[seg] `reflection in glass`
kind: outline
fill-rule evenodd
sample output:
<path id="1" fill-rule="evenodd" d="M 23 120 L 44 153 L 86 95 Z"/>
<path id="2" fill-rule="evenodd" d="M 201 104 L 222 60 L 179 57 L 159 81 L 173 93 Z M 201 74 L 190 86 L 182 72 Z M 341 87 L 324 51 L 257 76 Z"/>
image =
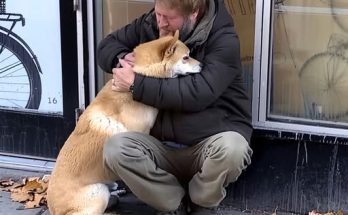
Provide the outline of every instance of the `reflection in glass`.
<path id="1" fill-rule="evenodd" d="M 237 32 L 240 40 L 240 46 L 242 65 L 243 72 L 244 76 L 245 86 L 249 95 L 252 99 L 252 81 L 254 53 L 255 22 L 256 0 L 225 0 L 225 4 L 228 10 L 232 16 L 235 26 Z"/>
<path id="2" fill-rule="evenodd" d="M 337 122 L 337 123 L 348 122 L 348 18 L 348 1 L 340 0 L 279 0 L 274 2 L 273 7 L 273 41 L 270 78 L 271 82 L 269 117 L 276 119 L 287 117 L 290 119 L 294 117 L 304 120 L 309 119 Z"/>

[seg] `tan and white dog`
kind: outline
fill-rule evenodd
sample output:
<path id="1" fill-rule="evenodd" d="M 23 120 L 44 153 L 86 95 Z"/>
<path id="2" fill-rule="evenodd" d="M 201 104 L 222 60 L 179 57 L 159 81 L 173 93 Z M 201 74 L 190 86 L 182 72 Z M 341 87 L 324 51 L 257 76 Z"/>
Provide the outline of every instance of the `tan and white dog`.
<path id="1" fill-rule="evenodd" d="M 133 100 L 130 92 L 116 92 L 112 90 L 112 81 L 110 80 L 97 95 L 81 116 L 74 130 L 63 146 L 57 158 L 56 163 L 51 175 L 47 192 L 47 198 L 49 210 L 52 215 L 96 215 L 103 214 L 109 201 L 110 193 L 106 184 L 114 182 L 119 179 L 114 173 L 104 166 L 102 153 L 104 144 L 109 137 L 120 132 L 131 131 L 135 131 L 148 133 L 153 125 L 158 111 L 154 108 L 135 101 Z M 189 57 L 189 50 L 178 38 L 178 32 L 173 36 L 168 36 L 149 42 L 140 45 L 134 49 L 135 60 L 134 71 L 147 76 L 166 78 L 174 77 L 178 75 L 184 75 L 188 73 L 195 73 L 200 72 L 201 68 L 199 62 Z"/>

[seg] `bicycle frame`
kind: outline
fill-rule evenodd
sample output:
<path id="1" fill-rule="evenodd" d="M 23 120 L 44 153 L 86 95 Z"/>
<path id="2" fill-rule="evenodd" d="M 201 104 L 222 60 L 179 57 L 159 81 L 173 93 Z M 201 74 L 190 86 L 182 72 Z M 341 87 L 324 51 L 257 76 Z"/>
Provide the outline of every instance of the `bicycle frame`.
<path id="1" fill-rule="evenodd" d="M 13 36 L 24 45 L 26 49 L 30 52 L 33 57 L 33 59 L 38 68 L 39 72 L 42 74 L 41 68 L 39 64 L 36 56 L 31 49 L 22 38 L 21 38 L 13 32 L 12 31 L 17 22 L 21 22 L 22 26 L 25 26 L 25 19 L 22 14 L 10 13 L 0 13 L 0 22 L 3 21 L 12 22 L 11 27 L 8 29 L 0 26 L 2 31 L 7 32 L 6 35 L 6 41 L 10 34 Z M 3 51 L 5 42 L 4 44 L 1 44 L 0 51 L 0 55 Z"/>
<path id="2" fill-rule="evenodd" d="M 22 24 L 22 26 L 25 26 L 25 19 L 22 14 L 8 13 L 0 13 L 0 21 L 7 21 L 12 22 L 11 26 L 8 30 L 7 35 L 7 37 L 11 34 L 13 29 L 16 24 L 16 23 L 20 21 Z M 4 46 L 2 43 L 0 50 L 0 55 L 3 52 Z"/>

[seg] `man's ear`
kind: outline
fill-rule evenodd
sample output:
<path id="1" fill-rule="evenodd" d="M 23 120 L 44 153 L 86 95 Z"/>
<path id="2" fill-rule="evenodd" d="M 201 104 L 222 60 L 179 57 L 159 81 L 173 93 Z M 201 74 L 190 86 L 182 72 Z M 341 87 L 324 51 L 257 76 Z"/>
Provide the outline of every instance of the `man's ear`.
<path id="1" fill-rule="evenodd" d="M 196 22 L 199 10 L 197 10 L 191 14 L 190 15 L 189 17 L 190 21 L 195 23 Z"/>
<path id="2" fill-rule="evenodd" d="M 175 52 L 176 46 L 176 42 L 178 41 L 179 37 L 179 30 L 176 30 L 176 31 L 173 37 L 169 42 L 167 47 L 165 51 L 164 57 L 169 56 Z"/>

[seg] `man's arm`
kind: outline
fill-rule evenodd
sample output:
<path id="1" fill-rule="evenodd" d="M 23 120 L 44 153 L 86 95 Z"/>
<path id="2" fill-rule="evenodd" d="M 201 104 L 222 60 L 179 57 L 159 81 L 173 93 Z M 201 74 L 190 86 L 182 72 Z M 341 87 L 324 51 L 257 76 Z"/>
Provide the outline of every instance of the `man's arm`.
<path id="1" fill-rule="evenodd" d="M 102 39 L 97 48 L 97 53 L 98 63 L 101 68 L 106 72 L 111 73 L 113 68 L 117 65 L 119 59 L 123 58 L 127 53 L 131 53 L 136 46 L 140 44 L 140 35 L 141 29 L 143 25 L 144 18 L 146 15 L 145 13 L 144 15 L 135 20 L 131 23 L 113 32 L 108 35 L 103 39 Z"/>

